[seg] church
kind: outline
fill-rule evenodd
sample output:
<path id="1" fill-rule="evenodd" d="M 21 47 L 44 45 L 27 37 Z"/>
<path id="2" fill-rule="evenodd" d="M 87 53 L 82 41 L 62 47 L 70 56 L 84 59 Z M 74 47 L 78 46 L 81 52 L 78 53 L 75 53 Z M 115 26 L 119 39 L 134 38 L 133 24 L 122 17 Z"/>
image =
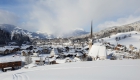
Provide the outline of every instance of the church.
<path id="1" fill-rule="evenodd" d="M 99 59 L 100 60 L 105 60 L 107 56 L 107 54 L 106 47 L 104 45 L 98 46 L 100 45 L 94 45 L 93 39 L 94 41 L 93 37 L 92 28 L 92 21 L 91 23 L 91 32 L 89 42 L 89 50 L 88 57 L 91 57 L 92 59 L 92 61 Z"/>

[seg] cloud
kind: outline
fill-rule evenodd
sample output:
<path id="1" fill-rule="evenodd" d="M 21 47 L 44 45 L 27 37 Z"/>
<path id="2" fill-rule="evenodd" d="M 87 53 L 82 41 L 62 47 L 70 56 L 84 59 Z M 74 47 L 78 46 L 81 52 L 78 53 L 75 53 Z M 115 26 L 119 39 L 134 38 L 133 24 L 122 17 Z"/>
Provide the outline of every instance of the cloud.
<path id="1" fill-rule="evenodd" d="M 21 24 L 22 27 L 31 31 L 35 31 L 38 30 L 42 32 L 53 33 L 58 34 L 62 34 L 70 31 L 76 28 L 83 28 L 87 30 L 90 28 L 90 23 L 92 19 L 94 28 L 103 28 L 107 26 L 109 26 L 123 24 L 128 17 L 129 22 L 131 22 L 131 18 L 136 18 L 137 20 L 138 13 L 140 9 L 140 4 L 139 6 L 140 0 L 116 0 L 118 1 L 114 0 L 30 0 L 27 8 L 22 10 L 26 10 L 29 7 L 28 12 L 25 12 L 26 14 L 22 16 L 25 20 Z M 24 1 L 25 0 L 21 1 L 24 2 Z"/>
<path id="2" fill-rule="evenodd" d="M 129 17 L 121 18 L 119 18 L 115 21 L 107 21 L 98 25 L 97 28 L 98 26 L 99 30 L 103 30 L 103 29 L 115 26 L 119 26 L 128 24 L 138 21 L 140 21 L 140 16 L 136 16 L 130 15 Z"/>
<path id="3" fill-rule="evenodd" d="M 12 24 L 17 25 L 19 19 L 20 18 L 13 13 L 5 10 L 1 10 L 0 8 L 0 24 Z"/>
<path id="4" fill-rule="evenodd" d="M 34 23 L 34 27 L 35 25 L 37 29 L 38 28 L 41 31 L 49 33 L 54 33 L 58 34 L 57 33 L 61 34 L 69 31 L 73 29 L 74 28 L 82 27 L 86 24 L 88 19 L 89 19 L 89 16 L 85 16 L 88 14 L 88 15 L 92 15 L 91 14 L 88 9 L 87 4 L 88 6 L 89 2 L 84 5 L 80 3 L 76 3 L 72 1 L 68 0 L 70 1 L 61 1 L 63 0 L 57 1 L 51 1 L 47 0 L 49 1 L 40 1 L 34 4 L 36 5 L 32 6 L 32 12 L 31 10 L 29 17 L 30 15 L 30 19 L 28 23 L 27 21 L 27 25 L 29 23 Z M 91 21 L 91 20 L 92 19 L 88 20 Z M 82 7 L 85 6 L 84 8 Z M 83 6 L 80 6 L 81 5 Z"/>

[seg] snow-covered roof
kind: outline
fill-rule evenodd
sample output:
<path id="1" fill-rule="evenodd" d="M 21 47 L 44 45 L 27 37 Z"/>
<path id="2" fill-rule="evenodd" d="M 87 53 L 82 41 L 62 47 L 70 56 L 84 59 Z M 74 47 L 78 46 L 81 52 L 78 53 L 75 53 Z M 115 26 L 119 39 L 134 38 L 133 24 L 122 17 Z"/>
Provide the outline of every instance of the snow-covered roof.
<path id="1" fill-rule="evenodd" d="M 74 53 L 75 51 L 75 49 L 70 49 L 69 51 L 70 53 Z"/>
<path id="2" fill-rule="evenodd" d="M 63 52 L 63 55 L 67 55 L 65 56 L 70 55 L 76 55 L 75 51 L 74 53 L 67 52 Z"/>
<path id="3" fill-rule="evenodd" d="M 12 50 L 15 48 L 10 47 L 12 48 L 7 47 L 7 48 L 4 49 Z"/>
<path id="4" fill-rule="evenodd" d="M 6 48 L 19 48 L 19 46 L 3 46 Z"/>
<path id="5" fill-rule="evenodd" d="M 3 51 L 3 53 L 6 49 L 7 48 L 1 47 L 0 46 L 0 51 Z"/>
<path id="6" fill-rule="evenodd" d="M 52 49 L 52 50 L 50 54 L 52 56 L 59 54 L 58 53 L 58 52 L 57 48 L 56 48 Z"/>
<path id="7" fill-rule="evenodd" d="M 49 58 L 50 63 L 51 62 L 56 60 L 56 57 L 52 57 L 54 58 Z"/>
<path id="8" fill-rule="evenodd" d="M 74 46 L 69 46 L 69 48 L 74 48 Z"/>
<path id="9" fill-rule="evenodd" d="M 43 50 L 41 49 L 43 48 L 39 48 L 31 50 L 31 52 L 35 52 Z"/>
<path id="10" fill-rule="evenodd" d="M 88 54 L 90 56 L 95 57 L 99 56 L 97 57 L 104 56 L 106 57 L 107 52 L 106 51 L 106 47 L 104 46 L 100 46 L 92 45 L 92 46 Z"/>
<path id="11" fill-rule="evenodd" d="M 21 61 L 22 61 L 20 57 L 21 56 L 16 56 L 12 57 L 14 56 L 11 56 L 7 57 L 1 57 L 0 59 L 0 63 L 10 62 Z"/>
<path id="12" fill-rule="evenodd" d="M 26 52 L 24 53 L 32 52 L 32 50 L 22 50 L 21 53 Z"/>
<path id="13" fill-rule="evenodd" d="M 76 56 L 82 56 L 83 54 L 79 52 L 78 53 L 77 51 Z"/>
<path id="14" fill-rule="evenodd" d="M 3 46 L 5 47 L 0 47 L 0 51 L 5 51 L 6 49 L 9 50 L 13 50 L 15 48 L 19 48 L 19 46 Z"/>
<path id="15" fill-rule="evenodd" d="M 24 45 L 26 46 L 21 46 L 21 49 L 25 49 L 31 46 L 29 45 Z"/>
<path id="16" fill-rule="evenodd" d="M 83 48 L 85 49 L 89 48 L 89 45 L 88 45 Z"/>
<path id="17" fill-rule="evenodd" d="M 86 52 L 86 54 L 90 51 L 86 50 L 83 50 L 84 55 Z"/>
<path id="18" fill-rule="evenodd" d="M 136 49 L 134 49 L 133 52 L 138 52 L 138 50 Z"/>

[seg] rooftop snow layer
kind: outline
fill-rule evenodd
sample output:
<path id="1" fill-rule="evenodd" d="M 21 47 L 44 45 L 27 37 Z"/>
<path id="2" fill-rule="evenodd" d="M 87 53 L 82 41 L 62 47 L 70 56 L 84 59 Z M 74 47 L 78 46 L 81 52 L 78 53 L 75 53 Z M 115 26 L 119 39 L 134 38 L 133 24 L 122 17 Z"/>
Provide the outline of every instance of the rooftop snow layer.
<path id="1" fill-rule="evenodd" d="M 98 57 L 102 56 L 106 57 L 106 53 L 107 54 L 105 46 L 101 46 L 93 45 L 92 46 L 90 50 L 88 55 L 93 57 L 97 57 L 98 55 Z"/>
<path id="2" fill-rule="evenodd" d="M 0 63 L 13 62 L 18 61 L 22 61 L 20 57 L 18 56 L 10 56 L 8 57 L 1 57 L 0 59 Z"/>

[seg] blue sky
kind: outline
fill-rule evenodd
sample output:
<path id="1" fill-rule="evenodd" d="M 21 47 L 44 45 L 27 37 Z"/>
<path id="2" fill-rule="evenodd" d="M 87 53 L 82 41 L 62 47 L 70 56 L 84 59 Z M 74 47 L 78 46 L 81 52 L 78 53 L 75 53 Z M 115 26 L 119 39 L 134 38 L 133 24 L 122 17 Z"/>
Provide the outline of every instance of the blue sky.
<path id="1" fill-rule="evenodd" d="M 70 31 L 77 28 L 82 28 L 87 31 L 90 31 L 91 19 L 93 22 L 94 32 L 96 32 L 105 28 L 127 24 L 133 22 L 140 20 L 140 4 L 139 6 L 140 0 L 0 0 L 0 24 L 13 24 L 28 30 L 31 31 L 38 31 L 50 33 L 62 34 Z"/>

